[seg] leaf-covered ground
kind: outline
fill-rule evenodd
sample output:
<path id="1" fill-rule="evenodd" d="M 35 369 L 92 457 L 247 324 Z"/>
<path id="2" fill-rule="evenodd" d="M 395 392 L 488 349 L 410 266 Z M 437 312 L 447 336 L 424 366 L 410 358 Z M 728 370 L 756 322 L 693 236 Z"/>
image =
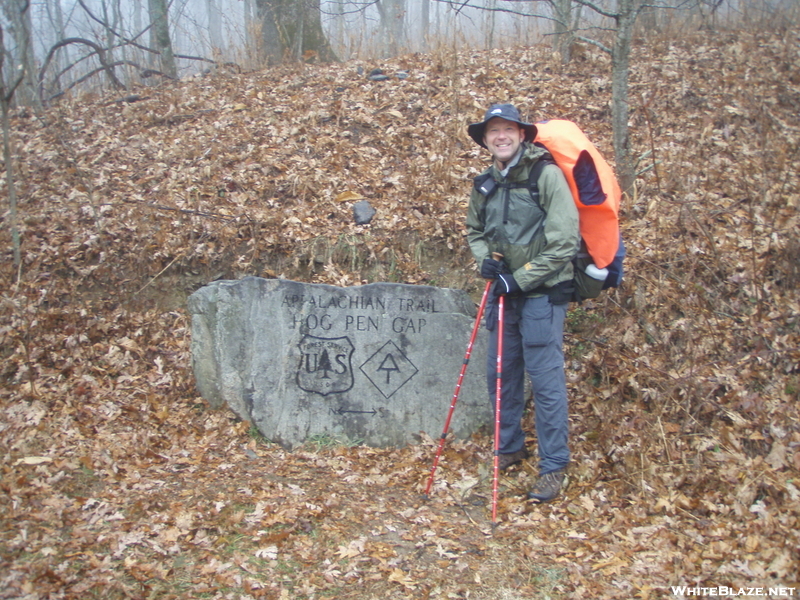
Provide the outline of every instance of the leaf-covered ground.
<path id="1" fill-rule="evenodd" d="M 636 51 L 631 82 L 631 145 L 642 172 L 635 193 L 625 199 L 623 223 L 629 254 L 626 283 L 602 300 L 571 309 L 567 344 L 574 460 L 565 496 L 545 507 L 526 503 L 524 493 L 535 476 L 533 459 L 502 477 L 498 528 L 490 525 L 489 436 L 448 442 L 431 496 L 422 498 L 435 448 L 432 440 L 401 449 L 374 449 L 318 438 L 291 453 L 269 442 L 226 410 L 212 411 L 193 388 L 185 296 L 207 280 L 255 275 L 346 285 L 379 280 L 461 287 L 477 295 L 481 286 L 464 242 L 464 211 L 471 178 L 486 160 L 464 131 L 492 101 L 511 101 L 528 110 L 530 119 L 561 117 L 577 120 L 610 159 L 610 63 L 587 47 L 565 68 L 544 47 L 411 56 L 377 65 L 351 63 L 210 76 L 132 92 L 69 100 L 38 115 L 18 110 L 11 122 L 23 263 L 13 269 L 9 212 L 3 213 L 0 321 L 0 599 L 177 598 L 283 599 L 466 598 L 485 600 L 681 597 L 672 586 L 763 590 L 763 595 L 800 594 L 800 376 L 798 199 L 800 195 L 800 49 L 796 32 L 739 32 L 643 42 Z M 351 205 L 363 197 L 379 211 L 370 225 L 354 225 Z M 378 65 L 392 77 L 371 83 L 362 74 Z M 450 398 L 441 398 L 443 421 Z"/>

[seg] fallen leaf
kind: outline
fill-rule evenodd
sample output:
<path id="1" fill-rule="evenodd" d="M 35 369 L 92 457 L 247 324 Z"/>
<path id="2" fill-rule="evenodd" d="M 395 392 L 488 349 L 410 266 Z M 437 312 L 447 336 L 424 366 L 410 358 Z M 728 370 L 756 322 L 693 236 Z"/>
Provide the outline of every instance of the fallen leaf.
<path id="1" fill-rule="evenodd" d="M 21 458 L 14 462 L 14 467 L 21 464 L 28 465 L 38 465 L 46 463 L 50 463 L 54 460 L 50 457 L 44 456 L 32 456 Z"/>

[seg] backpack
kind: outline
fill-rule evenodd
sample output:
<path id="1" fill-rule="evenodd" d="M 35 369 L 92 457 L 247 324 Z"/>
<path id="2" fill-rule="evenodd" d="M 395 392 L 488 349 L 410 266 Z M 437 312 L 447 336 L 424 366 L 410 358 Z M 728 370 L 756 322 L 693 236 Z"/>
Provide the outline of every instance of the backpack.
<path id="1" fill-rule="evenodd" d="M 618 214 L 621 192 L 613 171 L 597 150 L 575 123 L 565 120 L 551 120 L 536 123 L 537 133 L 534 143 L 547 150 L 549 154 L 538 161 L 531 170 L 528 185 L 532 197 L 541 210 L 545 212 L 539 201 L 538 178 L 546 164 L 556 164 L 564 174 L 579 212 L 581 246 L 573 262 L 574 268 L 573 291 L 570 299 L 577 302 L 598 297 L 603 290 L 621 285 L 623 275 L 623 266 L 626 250 L 619 228 Z M 492 186 L 487 191 L 487 199 L 493 190 Z"/>

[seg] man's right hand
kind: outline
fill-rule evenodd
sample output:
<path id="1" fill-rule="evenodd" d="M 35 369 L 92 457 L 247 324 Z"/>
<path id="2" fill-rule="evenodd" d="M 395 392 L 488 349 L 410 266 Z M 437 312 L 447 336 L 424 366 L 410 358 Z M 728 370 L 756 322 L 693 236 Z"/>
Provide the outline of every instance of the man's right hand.
<path id="1" fill-rule="evenodd" d="M 481 265 L 480 274 L 482 278 L 492 280 L 497 278 L 501 273 L 508 272 L 503 262 L 492 258 L 486 258 Z"/>

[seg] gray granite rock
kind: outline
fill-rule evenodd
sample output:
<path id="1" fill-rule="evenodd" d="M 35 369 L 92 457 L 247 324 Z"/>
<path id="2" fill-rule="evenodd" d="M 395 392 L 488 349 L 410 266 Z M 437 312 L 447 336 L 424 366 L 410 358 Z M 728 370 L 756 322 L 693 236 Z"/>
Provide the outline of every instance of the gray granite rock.
<path id="1" fill-rule="evenodd" d="M 358 440 L 377 447 L 397 446 L 419 441 L 420 431 L 438 439 L 444 425 L 475 319 L 475 306 L 464 291 L 402 284 L 377 283 L 347 288 L 274 279 L 248 278 L 235 281 L 218 281 L 199 289 L 189 299 L 189 310 L 192 315 L 192 362 L 198 390 L 214 407 L 226 404 L 240 417 L 251 421 L 266 438 L 291 448 L 314 436 L 330 436 Z M 480 329 L 449 430 L 462 438 L 490 421 L 490 404 L 485 382 L 486 336 Z"/>

